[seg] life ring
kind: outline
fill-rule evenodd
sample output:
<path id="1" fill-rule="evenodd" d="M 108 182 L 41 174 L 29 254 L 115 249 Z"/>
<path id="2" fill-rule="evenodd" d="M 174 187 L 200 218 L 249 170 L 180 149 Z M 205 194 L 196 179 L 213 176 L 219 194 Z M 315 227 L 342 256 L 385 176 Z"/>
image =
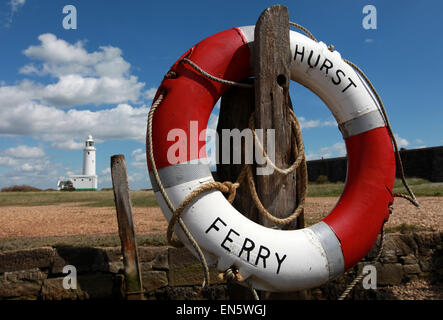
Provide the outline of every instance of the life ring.
<path id="1" fill-rule="evenodd" d="M 235 265 L 242 278 L 247 280 L 254 288 L 269 291 L 292 291 L 316 287 L 339 275 L 357 263 L 372 247 L 383 224 L 389 217 L 389 206 L 393 201 L 392 191 L 395 175 L 395 162 L 393 146 L 385 121 L 377 102 L 364 80 L 343 60 L 337 51 L 331 52 L 324 43 L 318 43 L 297 32 L 290 31 L 290 43 L 292 58 L 291 79 L 307 87 L 322 99 L 334 115 L 346 145 L 348 161 L 345 188 L 336 206 L 322 221 L 308 228 L 286 231 L 267 228 L 249 220 L 230 205 L 221 192 L 213 191 L 199 195 L 184 211 L 181 217 L 200 246 L 209 264 L 215 265 L 221 272 Z M 251 45 L 254 40 L 254 25 L 227 30 L 213 35 L 194 46 L 178 59 L 160 85 L 156 97 L 162 92 L 166 93 L 154 115 L 152 129 L 153 153 L 160 179 L 173 204 L 176 208 L 192 190 L 213 179 L 208 165 L 195 160 L 206 157 L 204 140 L 198 142 L 198 153 L 190 151 L 191 132 L 198 123 L 198 134 L 207 127 L 208 119 L 215 104 L 229 86 L 208 79 L 189 66 L 179 62 L 186 57 L 208 73 L 220 78 L 238 81 L 248 78 L 251 74 Z M 168 149 L 176 142 L 167 140 L 169 131 L 178 129 L 187 134 L 186 156 L 174 165 L 167 160 Z M 151 180 L 156 197 L 165 216 L 169 221 L 172 214 L 161 194 L 152 174 L 152 169 L 148 160 Z M 175 232 L 190 250 L 195 253 L 180 228 L 176 227 Z"/>

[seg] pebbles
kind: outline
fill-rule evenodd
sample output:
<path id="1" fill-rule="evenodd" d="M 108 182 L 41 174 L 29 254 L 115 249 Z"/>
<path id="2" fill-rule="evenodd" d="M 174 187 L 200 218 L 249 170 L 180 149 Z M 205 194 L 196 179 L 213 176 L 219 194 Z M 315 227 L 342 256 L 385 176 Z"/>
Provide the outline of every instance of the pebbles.
<path id="1" fill-rule="evenodd" d="M 0 207 L 0 238 L 35 237 L 79 235 L 94 235 L 118 233 L 118 229 L 115 208 L 111 207 L 82 207 L 71 204 L 67 205 L 21 207 Z M 133 210 L 133 216 L 136 234 L 160 233 L 166 232 L 167 223 L 159 207 L 139 208 L 135 207 Z"/>
<path id="2" fill-rule="evenodd" d="M 92 235 L 117 233 L 118 231 L 115 208 L 111 207 L 83 207 L 73 204 L 61 204 L 63 205 L 20 207 L 0 207 L 0 238 L 19 237 L 32 237 L 78 235 Z M 443 197 L 419 197 L 421 207 L 417 208 L 402 198 L 396 198 L 394 205 L 394 211 L 385 227 L 392 227 L 404 223 L 438 231 L 443 230 Z M 151 207 L 147 208 L 133 207 L 133 215 L 136 234 L 166 233 L 167 223 L 159 207 Z M 326 216 L 334 207 L 339 198 L 333 197 L 306 198 L 305 211 L 305 220 L 307 226 L 311 225 Z"/>
<path id="3" fill-rule="evenodd" d="M 408 201 L 402 198 L 395 198 L 394 205 L 393 204 L 394 209 L 385 227 L 390 228 L 404 224 L 413 225 L 430 230 L 441 231 L 443 230 L 443 197 L 419 197 L 418 200 L 420 204 L 420 208 L 417 208 Z M 332 197 L 316 197 L 314 198 L 307 198 L 305 206 L 305 221 L 308 226 L 320 220 L 328 214 L 334 207 L 338 200 L 338 198 Z"/>

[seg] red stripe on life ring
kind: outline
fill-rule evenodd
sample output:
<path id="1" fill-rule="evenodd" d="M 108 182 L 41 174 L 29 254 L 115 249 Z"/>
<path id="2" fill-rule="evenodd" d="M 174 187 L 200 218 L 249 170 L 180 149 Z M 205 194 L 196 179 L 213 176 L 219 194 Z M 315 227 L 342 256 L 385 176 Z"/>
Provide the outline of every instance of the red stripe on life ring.
<path id="1" fill-rule="evenodd" d="M 195 137 L 191 137 L 190 121 L 197 121 L 198 127 L 198 134 L 207 128 L 207 123 L 214 105 L 229 86 L 208 79 L 186 64 L 179 62 L 183 57 L 187 57 L 211 75 L 233 81 L 242 81 L 251 75 L 250 60 L 251 53 L 237 29 L 229 29 L 209 37 L 199 43 L 181 57 L 173 66 L 171 70 L 176 72 L 178 78 L 170 79 L 164 79 L 157 92 L 156 99 L 160 92 L 166 91 L 166 97 L 156 111 L 152 131 L 154 156 L 158 170 L 171 165 L 167 158 L 168 150 L 176 141 L 167 141 L 168 132 L 172 129 L 181 129 L 186 133 L 187 139 L 186 153 L 180 163 L 200 158 L 190 149 L 191 141 L 195 143 Z M 205 141 L 198 141 L 198 150 L 205 150 Z M 151 167 L 148 162 L 150 172 Z"/>
<path id="2" fill-rule="evenodd" d="M 345 189 L 337 205 L 323 221 L 331 227 L 340 241 L 345 261 L 345 269 L 349 268 L 355 264 L 369 252 L 374 244 L 383 223 L 389 216 L 388 205 L 393 202 L 392 192 L 395 176 L 395 161 L 392 143 L 386 127 L 380 127 L 345 139 L 347 151 L 348 165 Z"/>

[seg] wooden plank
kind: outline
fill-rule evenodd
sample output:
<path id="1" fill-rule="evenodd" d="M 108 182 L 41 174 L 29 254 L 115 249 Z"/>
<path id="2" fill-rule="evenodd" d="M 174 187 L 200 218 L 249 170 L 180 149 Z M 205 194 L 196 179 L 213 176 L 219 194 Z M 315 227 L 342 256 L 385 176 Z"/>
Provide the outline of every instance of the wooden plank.
<path id="1" fill-rule="evenodd" d="M 270 129 L 275 129 L 275 165 L 281 168 L 288 168 L 295 160 L 293 154 L 293 138 L 288 112 L 288 106 L 292 107 L 289 96 L 290 68 L 291 61 L 289 31 L 289 13 L 286 7 L 281 5 L 275 5 L 266 9 L 258 19 L 255 30 L 254 53 L 255 121 L 255 128 Z M 290 215 L 296 208 L 297 189 L 296 184 L 296 172 L 284 176 L 277 173 L 269 175 L 263 175 L 257 176 L 257 192 L 265 208 L 276 217 L 284 218 Z M 277 227 L 265 218 L 260 218 L 260 223 L 268 227 Z M 296 222 L 284 227 L 284 229 L 295 229 Z M 267 137 L 265 133 L 263 144 L 266 149 Z"/>
<path id="2" fill-rule="evenodd" d="M 289 13 L 286 7 L 279 5 L 274 5 L 265 10 L 259 18 L 256 25 L 254 38 L 255 104 L 255 128 L 270 129 L 275 129 L 275 163 L 277 167 L 288 168 L 295 160 L 293 146 L 295 137 L 293 136 L 288 110 L 292 105 L 289 94 L 291 56 L 290 51 L 289 26 Z M 257 192 L 265 208 L 275 216 L 281 218 L 287 217 L 293 213 L 300 199 L 300 186 L 296 185 L 297 175 L 302 171 L 298 170 L 285 176 L 277 173 L 257 176 Z M 308 299 L 307 291 L 276 293 L 262 292 L 261 299 Z M 304 228 L 303 214 L 300 214 L 299 218 L 292 223 L 281 228 L 288 229 Z M 260 223 L 268 227 L 280 227 L 269 221 L 265 217 L 260 217 Z M 267 146 L 267 138 L 264 134 L 263 146 Z"/>
<path id="3" fill-rule="evenodd" d="M 138 258 L 138 253 L 135 236 L 132 214 L 132 207 L 129 194 L 129 186 L 126 167 L 126 163 L 124 155 L 115 155 L 111 157 L 111 171 L 114 195 L 120 239 L 121 239 L 121 247 L 123 258 L 126 288 L 126 298 L 129 300 L 139 300 L 144 298 L 142 291 L 142 281 Z"/>
<path id="4" fill-rule="evenodd" d="M 240 131 L 248 127 L 249 118 L 254 109 L 254 90 L 236 87 L 232 87 L 222 96 L 220 110 L 217 128 L 217 133 L 221 140 L 223 128 L 231 130 L 237 127 Z M 246 181 L 244 181 L 241 187 L 237 191 L 236 199 L 234 200 L 233 205 L 239 212 L 253 221 L 258 221 L 258 212 L 254 204 Z M 233 147 L 230 143 L 230 149 L 231 159 L 230 163 L 225 164 L 221 163 L 221 155 L 228 150 L 222 149 L 222 142 L 218 146 L 218 151 L 220 159 L 217 165 L 217 180 L 222 182 L 225 181 L 236 181 L 243 166 L 244 156 L 244 146 L 242 146 L 242 164 L 232 164 Z M 231 300 L 254 300 L 250 289 L 233 282 L 228 282 L 228 293 Z"/>
<path id="5" fill-rule="evenodd" d="M 286 7 L 278 5 L 266 9 L 257 21 L 254 49 L 254 90 L 232 87 L 222 96 L 217 133 L 222 138 L 222 129 L 247 128 L 250 114 L 255 110 L 255 128 L 275 129 L 276 153 L 276 165 L 283 168 L 287 167 L 295 161 L 292 148 L 294 138 L 291 132 L 291 126 L 287 113 L 288 107 L 292 108 L 289 92 L 289 68 L 291 61 L 289 42 L 289 14 Z M 296 184 L 296 177 L 302 171 L 298 171 L 285 177 L 276 173 L 266 176 L 255 176 L 258 194 L 264 205 L 271 213 L 278 217 L 286 217 L 292 213 L 300 199 L 300 186 Z M 251 196 L 245 180 L 243 185 L 237 192 L 237 197 L 233 204 L 236 209 L 251 220 L 267 226 L 274 226 L 259 215 Z M 223 164 L 217 164 L 217 175 L 218 181 L 235 181 L 243 165 Z M 250 289 L 230 283 L 228 287 L 231 299 L 252 299 Z M 262 298 L 269 299 L 307 299 L 306 291 L 291 293 L 277 294 L 261 293 Z M 298 220 L 284 229 L 304 228 L 303 213 Z M 218 147 L 219 155 L 224 153 L 221 142 Z M 256 165 L 252 165 L 255 174 Z"/>
<path id="6" fill-rule="evenodd" d="M 217 128 L 217 133 L 221 140 L 223 134 L 221 130 L 226 129 L 231 130 L 237 128 L 241 131 L 247 128 L 249 119 L 254 107 L 254 91 L 251 89 L 232 87 L 222 96 L 219 117 Z M 228 150 L 222 149 L 222 143 L 219 143 L 218 150 L 220 156 L 220 160 L 217 164 L 218 181 L 236 181 L 243 167 L 245 157 L 244 154 L 244 144 L 241 148 L 242 158 L 242 164 L 233 164 L 233 159 L 234 149 L 231 140 L 229 153 L 231 154 L 230 162 L 226 164 L 221 163 L 221 155 Z M 237 196 L 232 205 L 245 216 L 254 221 L 258 221 L 258 213 L 252 200 L 246 179 L 244 180 L 241 187 L 237 191 Z"/>

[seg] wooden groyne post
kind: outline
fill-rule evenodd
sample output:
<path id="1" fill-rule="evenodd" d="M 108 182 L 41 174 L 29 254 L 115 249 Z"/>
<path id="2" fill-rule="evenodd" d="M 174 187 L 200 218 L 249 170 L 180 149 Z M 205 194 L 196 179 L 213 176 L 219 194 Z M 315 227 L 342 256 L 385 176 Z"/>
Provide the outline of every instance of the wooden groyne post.
<path id="1" fill-rule="evenodd" d="M 287 7 L 280 5 L 275 5 L 266 9 L 258 19 L 255 29 L 253 53 L 253 61 L 254 89 L 246 89 L 232 86 L 222 97 L 217 131 L 220 136 L 223 129 L 230 129 L 237 128 L 241 130 L 248 127 L 248 119 L 254 111 L 255 128 L 264 129 L 262 144 L 266 150 L 267 143 L 266 130 L 273 129 L 275 133 L 275 166 L 282 168 L 288 168 L 294 161 L 292 128 L 288 111 L 292 106 L 289 94 L 290 70 L 291 60 L 289 30 L 289 13 Z M 296 184 L 297 176 L 302 172 L 298 169 L 291 173 L 284 176 L 276 173 L 268 175 L 254 175 L 257 193 L 265 208 L 275 216 L 281 218 L 287 217 L 294 211 L 300 200 L 301 188 Z M 236 209 L 250 219 L 268 227 L 276 227 L 259 214 L 251 197 L 249 189 L 246 184 L 238 190 L 236 200 L 232 203 Z M 217 175 L 219 181 L 236 181 L 243 164 L 217 164 Z M 234 283 L 230 283 L 229 288 L 231 299 L 251 299 L 252 295 L 248 289 Z M 262 294 L 262 298 L 294 299 L 306 297 L 303 292 L 280 294 Z M 286 225 L 284 229 L 304 228 L 304 217 L 302 212 L 293 223 Z M 253 165 L 254 174 L 257 166 Z M 223 152 L 220 145 L 219 154 Z M 243 155 L 246 150 L 242 149 Z"/>
<path id="2" fill-rule="evenodd" d="M 121 247 L 123 258 L 126 290 L 126 299 L 131 300 L 139 300 L 144 299 L 143 289 L 138 257 L 138 253 L 132 215 L 132 207 L 129 192 L 129 186 L 125 159 L 124 155 L 115 155 L 111 157 L 111 171 L 114 195 L 118 223 L 119 235 L 121 242 Z"/>

